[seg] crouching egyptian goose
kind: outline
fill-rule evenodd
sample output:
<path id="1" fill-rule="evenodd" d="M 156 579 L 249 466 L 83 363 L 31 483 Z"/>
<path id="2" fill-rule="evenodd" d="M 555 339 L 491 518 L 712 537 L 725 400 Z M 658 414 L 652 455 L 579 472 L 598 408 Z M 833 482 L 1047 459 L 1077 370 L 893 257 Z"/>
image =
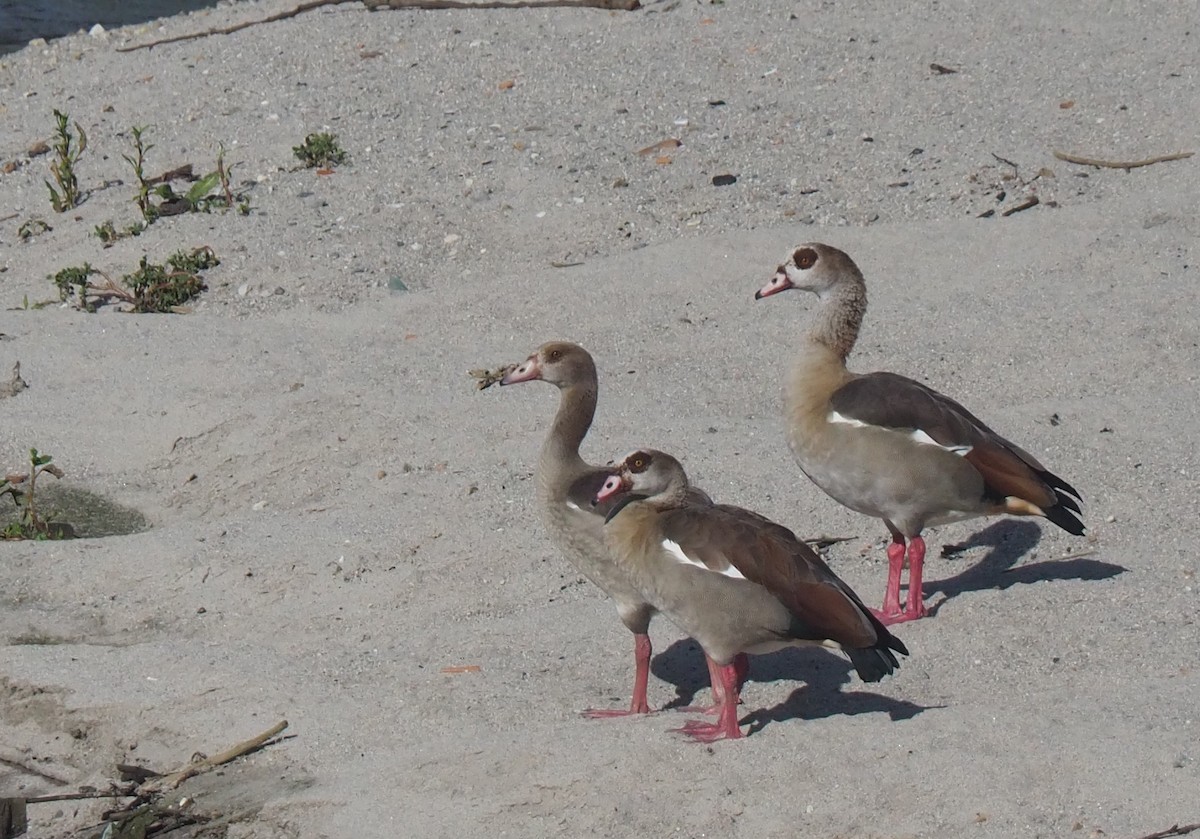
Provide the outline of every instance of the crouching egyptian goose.
<path id="1" fill-rule="evenodd" d="M 816 644 L 846 652 L 863 681 L 877 681 L 899 665 L 893 651 L 907 655 L 907 649 L 805 543 L 786 528 L 748 510 L 698 500 L 689 493 L 688 478 L 676 458 L 658 451 L 642 450 L 626 456 L 596 495 L 598 503 L 611 503 L 604 531 L 614 555 L 649 602 L 700 644 L 708 660 L 718 715 L 716 723 L 692 721 L 679 730 L 702 742 L 742 737 L 737 712 L 741 684 L 735 660 L 740 654 L 770 652 L 787 646 Z"/>
<path id="2" fill-rule="evenodd" d="M 926 526 L 1000 513 L 1044 517 L 1073 535 L 1084 534 L 1077 491 L 1024 450 L 1000 436 L 955 401 L 909 378 L 886 372 L 859 374 L 848 372 L 845 363 L 855 344 L 867 303 L 865 281 L 856 264 L 844 253 L 823 243 L 799 245 L 769 283 L 755 294 L 758 300 L 792 288 L 815 292 L 821 303 L 786 386 L 786 420 L 789 445 L 803 472 L 833 499 L 858 512 L 883 519 L 893 538 L 888 548 L 889 575 L 881 619 L 890 624 L 926 616 L 921 575 L 926 549 L 921 533 Z M 899 591 L 906 554 L 909 570 L 907 608 L 900 607 Z"/>
<path id="3" fill-rule="evenodd" d="M 612 470 L 590 465 L 580 456 L 580 446 L 593 421 L 598 397 L 597 370 L 591 354 L 578 345 L 565 342 L 547 342 L 500 380 L 501 386 L 537 380 L 553 383 L 561 391 L 559 408 L 542 447 L 536 471 L 537 498 L 542 519 L 553 542 L 577 570 L 614 599 L 622 622 L 635 635 L 635 681 L 629 710 L 589 710 L 583 713 L 592 718 L 615 717 L 649 712 L 647 688 L 652 646 L 648 631 L 654 609 L 631 582 L 626 572 L 613 562 L 604 540 L 603 525 L 608 505 L 594 506 L 592 502 Z M 695 489 L 695 498 L 708 500 L 702 491 Z"/>

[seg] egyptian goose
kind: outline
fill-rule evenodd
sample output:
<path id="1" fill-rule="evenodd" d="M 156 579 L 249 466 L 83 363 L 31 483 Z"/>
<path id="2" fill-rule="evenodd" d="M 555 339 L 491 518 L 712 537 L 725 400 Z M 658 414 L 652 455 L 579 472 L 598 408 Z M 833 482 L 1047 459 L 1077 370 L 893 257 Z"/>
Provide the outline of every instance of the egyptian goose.
<path id="1" fill-rule="evenodd" d="M 500 380 L 502 386 L 537 380 L 553 383 L 561 393 L 558 411 L 543 445 L 536 472 L 537 495 L 541 516 L 552 540 L 574 567 L 614 599 L 621 619 L 635 637 L 635 681 L 629 710 L 592 709 L 584 712 L 586 717 L 601 718 L 648 713 L 647 687 L 652 647 L 648 629 L 654 610 L 611 557 L 604 540 L 603 527 L 607 506 L 593 506 L 593 499 L 612 471 L 587 464 L 580 455 L 579 448 L 591 425 L 596 410 L 598 391 L 597 370 L 592 356 L 580 346 L 566 342 L 551 342 L 544 344 Z M 695 489 L 696 498 L 708 499 L 701 490 Z"/>
<path id="2" fill-rule="evenodd" d="M 909 654 L 903 643 L 889 633 L 856 596 L 809 547 L 786 528 L 746 509 L 702 501 L 689 494 L 688 477 L 677 459 L 660 451 L 642 450 L 628 455 L 613 471 L 597 495 L 597 503 L 611 503 L 604 532 L 618 564 L 629 573 L 647 601 L 698 642 L 706 655 L 719 717 L 716 722 L 691 721 L 679 730 L 701 742 L 742 737 L 737 714 L 741 684 L 736 658 L 744 653 L 764 653 L 795 645 L 819 645 L 846 652 L 863 681 L 877 681 L 899 666 L 894 652 Z"/>
<path id="3" fill-rule="evenodd" d="M 863 276 L 848 255 L 828 245 L 812 243 L 797 246 L 769 283 L 755 294 L 757 300 L 794 288 L 815 292 L 821 303 L 785 389 L 788 443 L 803 472 L 832 498 L 855 511 L 883 519 L 893 538 L 888 548 L 889 574 L 881 618 L 887 625 L 927 615 L 921 587 L 926 546 L 921 534 L 925 526 L 996 514 L 1042 516 L 1073 535 L 1083 535 L 1079 493 L 1066 481 L 1044 468 L 1032 455 L 997 434 L 958 403 L 913 380 L 889 372 L 849 373 L 845 363 L 855 344 L 868 301 Z M 907 607 L 900 606 L 901 575 L 906 557 L 909 569 Z"/>

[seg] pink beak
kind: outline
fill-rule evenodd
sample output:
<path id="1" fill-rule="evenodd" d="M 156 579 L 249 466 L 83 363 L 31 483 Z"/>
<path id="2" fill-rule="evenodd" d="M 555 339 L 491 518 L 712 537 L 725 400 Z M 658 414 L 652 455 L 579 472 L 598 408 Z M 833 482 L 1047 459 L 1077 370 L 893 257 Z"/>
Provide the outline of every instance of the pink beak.
<path id="1" fill-rule="evenodd" d="M 628 490 L 622 477 L 618 474 L 614 474 L 609 476 L 600 490 L 595 497 L 594 503 L 601 503 L 610 499 Z"/>
<path id="2" fill-rule="evenodd" d="M 500 381 L 500 385 L 507 385 L 535 380 L 540 378 L 541 374 L 540 368 L 536 354 L 530 356 L 526 361 L 503 377 Z"/>
<path id="3" fill-rule="evenodd" d="M 776 273 L 768 284 L 758 291 L 755 295 L 756 300 L 762 299 L 795 287 L 781 265 Z"/>

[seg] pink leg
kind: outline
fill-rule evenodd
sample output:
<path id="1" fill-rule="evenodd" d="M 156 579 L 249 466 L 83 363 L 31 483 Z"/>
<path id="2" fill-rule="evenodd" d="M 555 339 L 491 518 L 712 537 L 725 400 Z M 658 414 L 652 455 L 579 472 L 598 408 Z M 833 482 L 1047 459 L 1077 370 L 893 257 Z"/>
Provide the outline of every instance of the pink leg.
<path id="1" fill-rule="evenodd" d="M 928 612 L 925 606 L 923 596 L 923 563 L 926 551 L 926 546 L 922 537 L 918 535 L 911 539 L 908 548 L 909 579 L 906 620 L 915 620 L 926 616 Z"/>
<path id="2" fill-rule="evenodd" d="M 890 625 L 924 618 L 928 613 L 923 601 L 923 564 L 926 548 L 923 538 L 919 535 L 911 538 L 907 547 L 907 557 L 909 569 L 909 578 L 906 608 L 902 610 L 899 604 L 899 589 L 900 571 L 903 566 L 906 552 L 903 541 L 895 541 L 888 547 L 889 565 L 889 578 L 883 612 L 875 614 L 883 624 Z"/>
<path id="3" fill-rule="evenodd" d="M 648 681 L 652 646 L 649 636 L 645 634 L 635 634 L 635 683 L 629 710 L 589 709 L 581 713 L 584 717 L 595 719 L 611 718 L 650 713 L 647 696 Z"/>
<path id="4" fill-rule="evenodd" d="M 703 713 L 719 713 L 724 704 L 725 699 L 721 667 L 706 655 L 706 660 L 710 676 L 714 704 L 712 708 L 690 709 L 698 710 Z M 748 675 L 749 667 L 748 655 L 744 653 L 739 653 L 734 658 L 731 664 L 736 674 L 739 695 Z"/>
<path id="5" fill-rule="evenodd" d="M 889 562 L 889 574 L 882 611 L 876 612 L 876 617 L 885 625 L 895 622 L 902 618 L 903 612 L 900 605 L 899 592 L 905 555 L 905 542 L 903 536 L 896 534 L 886 550 Z"/>
<path id="6" fill-rule="evenodd" d="M 709 669 L 714 675 L 714 694 L 719 695 L 718 718 L 715 723 L 696 720 L 690 721 L 676 730 L 699 742 L 707 743 L 722 739 L 735 739 L 743 737 L 738 721 L 738 707 L 740 699 L 739 685 L 740 681 L 736 660 L 727 665 L 721 666 L 708 659 Z"/>

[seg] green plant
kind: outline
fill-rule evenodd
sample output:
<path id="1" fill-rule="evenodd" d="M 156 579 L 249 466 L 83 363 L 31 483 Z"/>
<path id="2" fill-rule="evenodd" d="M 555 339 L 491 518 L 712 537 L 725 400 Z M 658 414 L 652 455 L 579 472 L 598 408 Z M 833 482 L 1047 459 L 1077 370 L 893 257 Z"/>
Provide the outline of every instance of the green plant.
<path id="1" fill-rule="evenodd" d="M 146 152 L 153 148 L 153 144 L 147 144 L 143 139 L 143 134 L 148 126 L 133 126 L 131 130 L 134 147 L 134 155 L 122 154 L 123 158 L 133 167 L 138 188 L 138 192 L 134 200 L 147 225 L 153 223 L 158 217 L 157 209 L 153 207 L 149 199 L 150 191 L 150 184 L 146 178 L 144 168 Z"/>
<path id="2" fill-rule="evenodd" d="M 155 146 L 145 140 L 146 126 L 131 128 L 135 153 L 122 156 L 133 168 L 138 190 L 134 200 L 146 223 L 134 231 L 134 226 L 127 227 L 124 235 L 137 235 L 162 216 L 175 215 L 190 212 L 210 212 L 215 209 L 229 209 L 236 205 L 242 214 L 248 213 L 249 206 L 247 197 L 234 193 L 230 181 L 230 174 L 235 166 L 225 164 L 225 149 L 222 143 L 219 147 L 215 170 L 194 181 L 184 194 L 177 193 L 171 185 L 171 178 L 191 177 L 191 164 L 157 177 L 147 178 L 145 172 L 146 153 Z M 98 228 L 97 235 L 104 239 Z M 106 230 L 105 235 L 115 232 Z"/>
<path id="3" fill-rule="evenodd" d="M 82 307 L 89 311 L 94 311 L 94 307 L 88 307 L 86 300 L 86 296 L 89 285 L 89 277 L 100 272 L 87 263 L 80 267 L 73 267 L 62 269 L 50 278 L 55 284 L 58 289 L 61 301 L 66 302 L 70 299 L 73 289 L 79 298 Z"/>
<path id="4" fill-rule="evenodd" d="M 171 255 L 164 264 L 150 263 L 144 255 L 137 270 L 123 276 L 119 284 L 107 274 L 86 264 L 81 267 L 63 269 L 49 278 L 55 283 L 64 302 L 74 298 L 78 306 L 85 311 L 95 312 L 97 303 L 117 301 L 130 305 L 129 311 L 137 313 L 157 313 L 178 312 L 180 307 L 208 288 L 200 277 L 201 272 L 219 264 L 219 260 L 209 247 L 201 247 L 189 252 L 182 250 Z M 97 285 L 89 279 L 97 274 L 105 281 Z"/>
<path id="5" fill-rule="evenodd" d="M 53 229 L 42 219 L 38 217 L 31 217 L 24 222 L 18 230 L 18 237 L 23 241 L 27 241 L 35 236 L 40 235 Z"/>
<path id="6" fill-rule="evenodd" d="M 36 540 L 60 538 L 67 532 L 64 528 L 56 527 L 39 515 L 36 504 L 36 483 L 40 474 L 47 473 L 62 479 L 64 472 L 52 462 L 52 456 L 39 453 L 35 447 L 30 452 L 30 471 L 26 473 L 13 473 L 0 478 L 0 496 L 9 495 L 18 509 L 18 519 L 6 525 L 0 532 L 0 537 L 9 540 L 31 539 Z M 28 481 L 27 488 L 20 487 Z"/>
<path id="7" fill-rule="evenodd" d="M 320 167 L 331 168 L 346 161 L 348 156 L 338 143 L 336 135 L 325 132 L 309 133 L 301 145 L 293 147 L 294 155 L 308 168 Z"/>
<path id="8" fill-rule="evenodd" d="M 54 109 L 56 121 L 56 137 L 53 149 L 55 153 L 50 168 L 58 189 L 47 180 L 45 182 L 50 194 L 51 203 L 54 210 L 61 213 L 73 208 L 79 204 L 81 198 L 75 168 L 87 147 L 87 137 L 81 125 L 76 121 L 75 126 L 78 136 L 77 142 L 71 133 L 68 115 Z"/>
<path id="9" fill-rule="evenodd" d="M 115 242 L 125 238 L 137 236 L 144 232 L 147 226 L 144 222 L 133 222 L 118 232 L 112 220 L 108 220 L 94 228 L 94 235 L 101 240 L 105 247 L 109 247 Z"/>

